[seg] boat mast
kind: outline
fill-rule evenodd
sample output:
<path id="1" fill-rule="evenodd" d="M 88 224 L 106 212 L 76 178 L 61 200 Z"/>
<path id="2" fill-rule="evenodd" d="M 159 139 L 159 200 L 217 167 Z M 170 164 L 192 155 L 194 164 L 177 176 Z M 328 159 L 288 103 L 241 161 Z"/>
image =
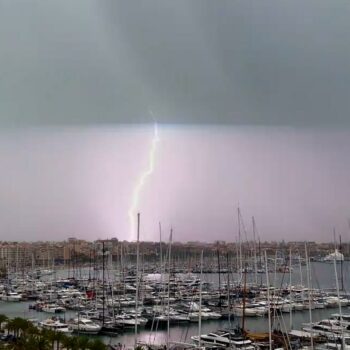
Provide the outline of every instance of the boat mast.
<path id="1" fill-rule="evenodd" d="M 35 269 L 35 259 L 33 251 L 32 253 L 32 269 L 33 273 Z"/>
<path id="2" fill-rule="evenodd" d="M 102 290 L 103 296 L 102 298 L 103 302 L 102 319 L 102 326 L 104 325 L 105 317 L 105 280 L 105 243 L 106 242 L 102 241 Z"/>
<path id="3" fill-rule="evenodd" d="M 217 256 L 218 266 L 219 282 L 219 301 L 220 311 L 221 309 L 221 271 L 220 260 L 219 247 L 219 243 L 217 246 Z"/>
<path id="4" fill-rule="evenodd" d="M 302 299 L 304 299 L 304 291 L 303 280 L 302 267 L 301 258 L 301 254 L 299 251 L 299 255 L 298 257 L 299 261 L 299 265 L 300 281 L 300 285 L 302 292 Z"/>
<path id="5" fill-rule="evenodd" d="M 202 289 L 203 271 L 203 249 L 201 252 L 200 271 L 200 287 L 199 294 L 199 324 L 198 328 L 199 336 L 199 347 L 201 347 L 201 329 L 202 311 Z"/>
<path id="6" fill-rule="evenodd" d="M 161 280 L 161 284 L 163 284 L 163 268 L 162 251 L 162 235 L 161 222 L 159 222 L 159 234 L 160 250 L 160 270 Z"/>
<path id="7" fill-rule="evenodd" d="M 276 292 L 277 280 L 277 250 L 276 248 L 275 254 L 274 269 L 274 279 L 273 283 L 274 291 L 274 296 Z"/>
<path id="8" fill-rule="evenodd" d="M 125 272 L 124 255 L 123 245 L 122 241 L 120 247 L 120 251 L 121 269 L 121 274 L 123 289 L 123 294 L 124 300 L 126 297 L 126 291 L 125 276 Z"/>
<path id="9" fill-rule="evenodd" d="M 291 248 L 290 246 L 289 253 L 289 293 L 290 305 L 289 309 L 290 317 L 290 329 L 292 329 L 292 304 L 293 306 L 292 299 L 292 253 Z"/>
<path id="10" fill-rule="evenodd" d="M 115 310 L 114 299 L 115 301 L 114 296 L 114 280 L 112 279 L 110 279 L 111 293 L 111 297 L 112 311 L 112 315 L 113 323 L 115 323 Z"/>
<path id="11" fill-rule="evenodd" d="M 312 314 L 311 295 L 310 276 L 310 271 L 309 260 L 308 256 L 307 245 L 305 241 L 305 255 L 307 271 L 307 285 L 308 291 L 309 309 L 309 314 L 310 324 L 312 324 Z M 313 335 L 311 331 L 310 333 L 311 347 L 311 349 L 314 349 L 313 339 Z"/>
<path id="12" fill-rule="evenodd" d="M 342 257 L 340 254 L 340 260 L 341 276 L 341 290 L 344 291 L 344 285 L 343 266 L 343 262 L 344 254 Z M 339 251 L 342 255 L 342 245 L 341 234 L 339 237 Z"/>
<path id="13" fill-rule="evenodd" d="M 238 231 L 239 247 L 239 251 L 240 275 L 240 280 L 242 280 L 242 275 L 243 271 L 242 266 L 242 250 L 241 233 L 241 228 L 240 219 L 241 215 L 240 213 L 240 209 L 238 206 L 237 210 L 238 222 Z"/>
<path id="14" fill-rule="evenodd" d="M 239 255 L 239 247 L 238 236 L 234 239 L 236 239 L 235 242 L 236 258 L 236 269 L 237 275 L 240 274 L 240 270 Z"/>
<path id="15" fill-rule="evenodd" d="M 92 251 L 90 248 L 89 253 L 89 275 L 88 279 L 90 283 L 91 280 L 91 276 L 92 262 Z M 66 261 L 65 259 L 64 261 Z"/>
<path id="16" fill-rule="evenodd" d="M 258 237 L 258 241 L 259 257 L 259 268 L 262 269 L 262 262 L 261 247 L 260 236 Z M 262 283 L 263 277 L 262 279 L 262 274 L 260 274 L 260 286 L 262 286 L 262 285 L 263 281 Z"/>
<path id="17" fill-rule="evenodd" d="M 135 343 L 135 349 L 137 345 L 137 341 L 138 321 L 138 308 L 139 288 L 139 243 L 140 223 L 140 213 L 137 213 L 137 244 L 136 249 L 137 247 L 136 258 L 136 289 L 135 308 L 136 309 L 135 316 L 135 335 L 134 339 Z"/>
<path id="18" fill-rule="evenodd" d="M 265 249 L 265 264 L 266 276 L 267 294 L 268 315 L 268 324 L 269 342 L 269 350 L 272 350 L 272 339 L 271 322 L 271 318 L 270 299 L 270 290 L 269 277 L 268 266 L 267 253 Z"/>
<path id="19" fill-rule="evenodd" d="M 171 262 L 171 254 L 172 238 L 173 230 L 171 227 L 170 234 L 169 244 L 168 261 L 168 299 L 167 308 L 168 306 L 167 315 L 167 349 L 169 348 L 170 332 L 170 280 Z"/>
<path id="20" fill-rule="evenodd" d="M 243 305 L 242 326 L 242 332 L 244 335 L 245 331 L 245 315 L 246 297 L 246 275 L 247 269 L 245 265 L 244 270 L 244 278 L 243 295 Z"/>
<path id="21" fill-rule="evenodd" d="M 18 268 L 18 262 L 19 256 L 18 252 L 19 246 L 18 248 L 18 243 L 16 243 L 16 262 L 15 273 L 17 278 Z"/>
<path id="22" fill-rule="evenodd" d="M 336 259 L 336 255 L 334 255 L 334 260 L 333 258 L 334 264 L 335 275 L 336 285 L 337 294 L 338 300 L 339 310 L 340 322 L 342 326 L 343 317 L 342 319 L 342 310 L 340 298 L 339 285 L 338 277 L 337 272 Z M 345 349 L 344 330 L 343 327 L 341 327 L 342 345 L 342 349 Z"/>
<path id="23" fill-rule="evenodd" d="M 227 285 L 228 309 L 228 319 L 229 329 L 231 329 L 231 318 L 230 301 L 230 277 L 229 258 L 229 254 L 227 251 Z"/>
<path id="24" fill-rule="evenodd" d="M 47 250 L 48 248 L 47 255 L 47 269 L 49 272 L 50 268 L 50 250 L 51 248 L 49 244 L 48 245 Z"/>
<path id="25" fill-rule="evenodd" d="M 253 240 L 254 258 L 254 263 L 255 281 L 255 282 L 256 287 L 258 283 L 257 274 L 257 260 L 256 243 L 256 228 L 255 219 L 253 215 L 252 219 L 253 231 Z"/>

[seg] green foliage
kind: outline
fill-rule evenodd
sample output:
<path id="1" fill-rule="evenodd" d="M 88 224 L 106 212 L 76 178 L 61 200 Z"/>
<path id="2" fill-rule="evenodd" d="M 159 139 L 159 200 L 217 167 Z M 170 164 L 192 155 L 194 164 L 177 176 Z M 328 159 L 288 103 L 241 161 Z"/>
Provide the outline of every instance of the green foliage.
<path id="1" fill-rule="evenodd" d="M 107 347 L 101 340 L 97 339 L 96 339 L 92 341 L 91 341 L 88 348 L 90 350 L 106 350 L 107 348 Z"/>
<path id="2" fill-rule="evenodd" d="M 78 339 L 75 337 L 71 336 L 67 336 L 62 340 L 62 344 L 65 349 L 70 350 L 79 350 L 78 343 Z"/>
<path id="3" fill-rule="evenodd" d="M 8 321 L 8 317 L 6 315 L 2 314 L 0 314 L 0 330 L 2 330 L 2 327 L 4 323 Z"/>
<path id="4" fill-rule="evenodd" d="M 31 334 L 32 335 L 22 336 L 16 340 L 17 341 L 10 344 L 10 349 L 17 350 L 51 350 L 50 343 L 44 336 Z"/>
<path id="5" fill-rule="evenodd" d="M 83 336 L 79 337 L 73 336 L 68 336 L 60 332 L 43 329 L 41 330 L 33 325 L 30 321 L 17 317 L 10 320 L 4 315 L 0 314 L 0 328 L 3 324 L 5 329 L 7 329 L 8 333 L 12 333 L 17 338 L 16 341 L 5 344 L 0 344 L 0 350 L 4 349 L 19 350 L 58 350 L 62 349 L 69 350 L 107 350 L 107 346 L 102 341 L 98 339 L 91 340 L 87 337 Z"/>
<path id="6" fill-rule="evenodd" d="M 78 340 L 78 345 L 80 350 L 84 350 L 89 349 L 89 347 L 90 343 L 91 343 L 89 338 L 85 336 L 82 336 L 77 338 Z"/>

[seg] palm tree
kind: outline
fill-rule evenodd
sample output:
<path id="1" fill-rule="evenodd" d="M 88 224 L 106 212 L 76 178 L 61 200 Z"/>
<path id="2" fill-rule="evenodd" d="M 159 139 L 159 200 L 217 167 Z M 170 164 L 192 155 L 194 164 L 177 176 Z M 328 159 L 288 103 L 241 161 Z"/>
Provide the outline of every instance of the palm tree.
<path id="1" fill-rule="evenodd" d="M 30 347 L 26 347 L 26 345 L 24 341 L 24 340 L 20 341 L 12 342 L 8 344 L 7 345 L 7 349 L 12 350 L 23 350 L 27 348 L 28 350 L 29 348 Z"/>
<path id="2" fill-rule="evenodd" d="M 8 317 L 6 315 L 2 314 L 0 314 L 0 330 L 1 332 L 3 323 L 7 322 L 8 321 Z"/>
<path id="3" fill-rule="evenodd" d="M 21 318 L 17 318 L 16 322 L 18 323 L 18 328 L 21 333 L 21 335 L 26 335 L 28 332 L 33 326 L 33 324 L 29 321 L 26 319 Z"/>
<path id="4" fill-rule="evenodd" d="M 15 318 L 8 321 L 7 324 L 7 329 L 9 334 L 11 330 L 12 331 L 13 331 L 15 337 L 17 338 L 21 335 L 25 335 L 28 332 L 34 327 L 31 322 L 25 319 L 19 317 L 15 317 Z"/>
<path id="5" fill-rule="evenodd" d="M 98 339 L 94 339 L 96 340 L 91 341 L 89 345 L 88 349 L 93 350 L 107 350 L 107 346 L 100 340 Z"/>
<path id="6" fill-rule="evenodd" d="M 62 343 L 67 336 L 64 333 L 60 332 L 56 332 L 56 350 L 59 350 L 60 348 L 60 343 Z"/>
<path id="7" fill-rule="evenodd" d="M 68 336 L 64 338 L 63 338 L 61 342 L 61 343 L 65 349 L 70 350 L 77 350 L 79 349 L 78 340 L 75 336 Z"/>
<path id="8" fill-rule="evenodd" d="M 7 323 L 7 327 L 8 333 L 13 332 L 14 336 L 17 337 L 18 331 L 19 330 L 18 325 L 18 318 L 13 318 L 15 319 L 10 319 Z"/>
<path id="9" fill-rule="evenodd" d="M 78 340 L 78 345 L 80 350 L 84 350 L 89 349 L 90 339 L 87 337 L 85 336 L 81 336 L 77 338 Z"/>
<path id="10" fill-rule="evenodd" d="M 50 350 L 50 343 L 48 339 L 48 335 L 41 333 L 38 328 L 33 325 L 30 321 L 17 317 L 13 319 L 8 321 L 7 327 L 9 334 L 12 330 L 16 338 L 17 338 L 15 342 L 8 344 L 7 349 L 16 350 Z"/>
<path id="11" fill-rule="evenodd" d="M 14 343 L 19 347 L 16 347 L 12 350 L 49 350 L 50 348 L 50 343 L 46 337 L 42 335 L 38 334 L 39 335 L 27 335 L 20 338 Z"/>
<path id="12" fill-rule="evenodd" d="M 12 350 L 37 350 L 35 336 L 31 335 L 29 336 L 22 336 L 22 337 L 17 339 L 16 341 L 9 344 L 9 348 Z"/>
<path id="13" fill-rule="evenodd" d="M 48 339 L 45 336 L 41 335 L 36 335 L 35 338 L 35 343 L 36 347 L 33 349 L 38 350 L 46 350 L 50 349 L 50 343 Z"/>
<path id="14" fill-rule="evenodd" d="M 27 331 L 27 334 L 34 335 L 39 335 L 41 334 L 41 330 L 36 326 L 32 323 L 30 322 L 29 321 L 30 325 Z"/>
<path id="15" fill-rule="evenodd" d="M 54 330 L 46 329 L 42 329 L 41 334 L 44 337 L 50 342 L 52 346 L 52 350 L 54 350 L 55 346 L 56 336 L 57 331 L 56 333 Z"/>

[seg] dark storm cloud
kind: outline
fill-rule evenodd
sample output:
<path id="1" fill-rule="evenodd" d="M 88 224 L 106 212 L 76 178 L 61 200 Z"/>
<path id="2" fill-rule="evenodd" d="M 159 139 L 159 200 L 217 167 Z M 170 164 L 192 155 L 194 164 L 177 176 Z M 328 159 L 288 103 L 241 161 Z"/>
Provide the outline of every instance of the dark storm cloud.
<path id="1" fill-rule="evenodd" d="M 350 21 L 350 3 L 346 1 L 326 1 L 322 0 L 304 1 L 213 1 L 209 0 L 177 1 L 152 0 L 148 1 L 84 0 L 36 1 L 1 1 L 0 6 L 0 118 L 5 125 L 36 124 L 126 122 L 148 122 L 152 119 L 147 111 L 152 110 L 161 123 L 209 123 L 323 125 L 348 125 L 350 74 Z"/>

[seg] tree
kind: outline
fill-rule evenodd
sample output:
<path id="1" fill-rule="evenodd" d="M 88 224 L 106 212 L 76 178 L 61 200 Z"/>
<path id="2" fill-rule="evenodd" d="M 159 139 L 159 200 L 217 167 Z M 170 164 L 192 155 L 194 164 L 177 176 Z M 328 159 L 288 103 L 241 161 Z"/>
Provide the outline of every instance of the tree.
<path id="1" fill-rule="evenodd" d="M 50 344 L 49 340 L 42 335 L 38 335 L 34 336 L 36 339 L 36 343 L 35 341 L 36 346 L 34 350 L 46 350 L 50 349 Z"/>
<path id="2" fill-rule="evenodd" d="M 61 342 L 64 348 L 66 348 L 68 350 L 77 350 L 79 349 L 78 340 L 76 337 L 72 336 L 68 336 L 64 338 L 63 338 Z"/>
<path id="3" fill-rule="evenodd" d="M 51 344 L 52 346 L 52 350 L 54 350 L 55 346 L 56 338 L 56 334 L 57 332 L 53 330 L 47 329 L 43 329 L 41 333 L 41 335 L 47 339 Z"/>
<path id="4" fill-rule="evenodd" d="M 1 332 L 3 323 L 7 322 L 8 321 L 8 317 L 6 315 L 2 314 L 0 314 L 0 330 Z"/>
<path id="5" fill-rule="evenodd" d="M 8 348 L 12 350 L 38 350 L 36 336 L 32 335 L 28 335 L 30 336 L 21 336 L 23 337 L 17 339 L 16 341 L 9 344 Z"/>
<path id="6" fill-rule="evenodd" d="M 30 334 L 32 335 L 25 335 L 21 337 L 15 342 L 15 347 L 12 349 L 15 350 L 50 350 L 50 343 L 46 337 L 42 335 L 34 334 Z"/>
<path id="7" fill-rule="evenodd" d="M 13 332 L 16 339 L 14 342 L 8 343 L 6 349 L 17 350 L 50 350 L 50 344 L 46 335 L 42 334 L 37 327 L 34 326 L 31 322 L 27 320 L 22 318 L 17 317 L 8 321 L 7 325 L 8 333 Z"/>
<path id="8" fill-rule="evenodd" d="M 98 339 L 94 339 L 96 340 L 91 341 L 89 345 L 88 349 L 93 350 L 107 350 L 107 346 L 100 340 Z"/>
<path id="9" fill-rule="evenodd" d="M 20 335 L 25 335 L 33 328 L 33 324 L 29 321 L 26 319 L 21 318 L 17 318 L 15 319 L 18 326 L 19 332 L 22 334 Z"/>
<path id="10" fill-rule="evenodd" d="M 8 333 L 13 332 L 14 336 L 16 337 L 18 336 L 19 326 L 18 318 L 16 318 L 9 320 L 7 323 L 7 327 Z"/>
<path id="11" fill-rule="evenodd" d="M 25 319 L 19 317 L 15 317 L 15 318 L 8 321 L 7 323 L 7 327 L 9 334 L 12 330 L 14 335 L 17 338 L 22 335 L 26 335 L 29 331 L 33 329 L 33 324 L 29 321 Z"/>
<path id="12" fill-rule="evenodd" d="M 91 340 L 87 337 L 83 336 L 84 337 L 67 336 L 60 332 L 44 329 L 40 330 L 36 327 L 28 320 L 17 317 L 7 321 L 7 327 L 8 333 L 13 332 L 16 340 L 5 345 L 5 349 L 18 350 L 54 350 L 56 345 L 56 350 L 59 350 L 61 344 L 65 350 L 107 350 L 107 346 L 99 339 Z M 0 314 L 0 329 L 2 324 L 6 322 L 7 318 L 6 316 Z M 1 344 L 0 345 L 0 350 L 2 349 Z"/>
<path id="13" fill-rule="evenodd" d="M 60 345 L 64 340 L 64 339 L 68 337 L 63 333 L 61 332 L 56 332 L 56 349 L 58 350 L 60 349 Z"/>
<path id="14" fill-rule="evenodd" d="M 77 338 L 78 340 L 78 345 L 80 350 L 84 350 L 89 349 L 90 340 L 89 338 L 85 336 L 82 336 Z"/>

